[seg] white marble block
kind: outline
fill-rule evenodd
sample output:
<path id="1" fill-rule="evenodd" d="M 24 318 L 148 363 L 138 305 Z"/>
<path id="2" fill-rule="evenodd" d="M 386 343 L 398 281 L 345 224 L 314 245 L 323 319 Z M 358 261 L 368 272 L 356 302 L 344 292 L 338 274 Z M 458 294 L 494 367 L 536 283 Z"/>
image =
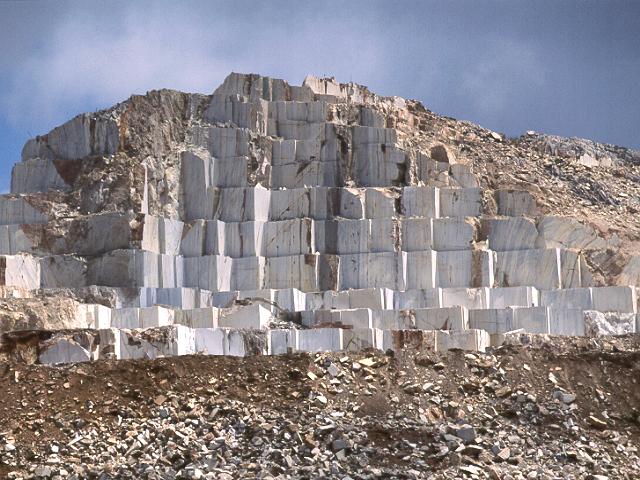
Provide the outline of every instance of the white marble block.
<path id="1" fill-rule="evenodd" d="M 540 306 L 542 307 L 513 307 L 513 321 L 512 325 L 513 329 L 523 329 L 528 333 L 550 334 L 549 310 L 548 307 Z"/>
<path id="2" fill-rule="evenodd" d="M 423 330 L 465 330 L 469 328 L 468 323 L 469 314 L 467 309 L 459 306 L 454 307 L 440 308 L 433 308 L 417 309 L 414 311 L 415 317 L 415 328 Z"/>
<path id="3" fill-rule="evenodd" d="M 442 293 L 443 289 L 439 288 L 429 288 L 425 289 L 414 289 L 395 292 L 394 309 L 398 310 L 416 308 L 438 308 L 443 306 L 443 297 Z"/>
<path id="4" fill-rule="evenodd" d="M 298 330 L 292 329 L 272 329 L 267 332 L 268 350 L 268 355 L 280 355 L 294 352 L 298 350 Z"/>
<path id="5" fill-rule="evenodd" d="M 2 255 L 0 258 L 0 285 L 17 287 L 31 290 L 39 288 L 41 283 L 41 274 L 40 264 L 37 257 L 29 255 Z"/>
<path id="6" fill-rule="evenodd" d="M 406 252 L 406 290 L 417 290 L 432 289 L 436 287 L 436 267 L 437 263 L 436 252 L 432 250 L 424 250 L 426 251 Z"/>
<path id="7" fill-rule="evenodd" d="M 548 310 L 550 331 L 549 333 L 553 335 L 574 336 L 585 336 L 585 326 L 583 308 L 573 308 L 551 307 Z"/>
<path id="8" fill-rule="evenodd" d="M 591 287 L 591 291 L 593 303 L 593 309 L 603 312 L 614 311 L 625 313 L 638 313 L 638 304 L 637 289 L 631 286 L 612 286 L 608 287 Z"/>
<path id="9" fill-rule="evenodd" d="M 59 364 L 87 362 L 92 360 L 90 351 L 85 348 L 73 339 L 62 336 L 55 336 L 41 344 L 39 350 L 38 362 L 42 364 Z"/>
<path id="10" fill-rule="evenodd" d="M 219 326 L 224 328 L 243 329 L 266 329 L 272 316 L 270 310 L 260 305 L 254 304 L 245 306 L 237 306 L 227 309 L 220 310 L 218 322 Z"/>
<path id="11" fill-rule="evenodd" d="M 549 290 L 544 290 L 540 292 L 540 305 L 562 309 L 576 309 L 589 310 L 593 309 L 592 290 L 588 288 L 567 288 L 569 289 Z"/>
<path id="12" fill-rule="evenodd" d="M 442 289 L 442 307 L 461 306 L 470 309 L 484 309 L 489 308 L 491 288 L 486 287 L 482 287 L 478 288 L 446 288 Z"/>
<path id="13" fill-rule="evenodd" d="M 345 255 L 340 256 L 340 290 L 376 287 L 384 287 L 396 290 L 404 290 L 406 286 L 407 253 L 403 252 L 385 252 L 381 253 L 364 253 Z"/>
<path id="14" fill-rule="evenodd" d="M 372 310 L 377 310 L 394 309 L 394 291 L 388 288 L 370 288 L 368 289 L 357 289 L 348 291 L 350 308 L 368 308 Z"/>
<path id="15" fill-rule="evenodd" d="M 111 327 L 111 319 L 112 309 L 103 305 L 95 304 L 79 304 L 77 307 L 77 315 L 81 320 L 81 324 L 86 325 L 87 328 L 98 329 L 107 329 Z"/>
<path id="16" fill-rule="evenodd" d="M 482 190 L 479 188 L 440 188 L 440 217 L 476 217 L 480 215 L 482 208 Z"/>
<path id="17" fill-rule="evenodd" d="M 483 220 L 483 225 L 487 232 L 488 248 L 497 251 L 527 250 L 536 248 L 538 233 L 535 223 L 529 219 L 521 217 L 512 217 L 510 218 L 500 218 Z"/>
<path id="18" fill-rule="evenodd" d="M 196 328 L 193 330 L 194 336 L 195 352 L 207 355 L 225 355 L 225 347 L 227 331 L 225 329 L 217 328 Z"/>
<path id="19" fill-rule="evenodd" d="M 513 310 L 510 308 L 490 308 L 492 309 L 472 310 L 469 311 L 469 329 L 478 329 L 487 331 L 490 335 L 494 335 L 504 333 L 513 330 Z"/>
<path id="20" fill-rule="evenodd" d="M 501 287 L 491 288 L 489 292 L 489 308 L 496 309 L 501 309 L 513 306 L 517 306 L 530 307 L 539 305 L 539 291 L 535 287 L 527 286 L 520 286 L 516 287 Z"/>
<path id="21" fill-rule="evenodd" d="M 488 333 L 483 330 L 465 330 L 463 331 L 437 331 L 437 351 L 444 352 L 453 349 L 459 349 L 469 351 L 477 351 L 484 352 L 490 345 L 490 338 Z"/>
<path id="22" fill-rule="evenodd" d="M 402 190 L 401 207 L 404 215 L 408 217 L 416 217 L 439 218 L 440 214 L 440 191 L 437 187 L 417 186 L 407 186 Z"/>
<path id="23" fill-rule="evenodd" d="M 327 351 L 334 352 L 343 350 L 344 346 L 343 329 L 337 328 L 319 328 L 315 329 L 306 329 L 298 331 L 299 350 L 305 352 L 320 352 Z"/>
<path id="24" fill-rule="evenodd" d="M 371 348 L 382 350 L 383 344 L 382 331 L 374 328 L 354 328 L 344 330 L 343 334 L 344 338 L 344 349 L 348 351 L 360 351 Z"/>
<path id="25" fill-rule="evenodd" d="M 443 250 L 447 251 L 458 250 L 468 250 L 472 248 L 476 237 L 476 227 L 473 221 L 469 219 L 459 218 L 441 218 L 433 220 L 433 249 L 439 251 Z"/>
<path id="26" fill-rule="evenodd" d="M 475 250 L 462 250 L 460 251 L 443 251 L 437 252 L 436 257 L 435 286 L 446 288 L 451 287 L 478 287 L 485 286 L 490 287 L 494 285 L 494 259 L 493 252 L 489 251 Z"/>
<path id="27" fill-rule="evenodd" d="M 495 265 L 496 269 L 495 278 L 498 286 L 533 286 L 537 288 L 547 290 L 561 288 L 560 249 L 533 249 L 531 250 L 524 250 L 497 252 Z"/>

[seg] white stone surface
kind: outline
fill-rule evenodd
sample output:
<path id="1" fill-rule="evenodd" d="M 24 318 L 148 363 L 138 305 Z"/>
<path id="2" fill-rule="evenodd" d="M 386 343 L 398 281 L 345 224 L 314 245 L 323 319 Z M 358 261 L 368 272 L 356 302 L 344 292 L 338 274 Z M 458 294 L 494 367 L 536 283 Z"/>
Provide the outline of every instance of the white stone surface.
<path id="1" fill-rule="evenodd" d="M 469 310 L 469 328 L 474 329 L 479 329 L 487 331 L 490 335 L 494 335 L 504 333 L 513 330 L 513 309 L 507 308 L 491 308 L 493 309 L 473 310 Z"/>
<path id="2" fill-rule="evenodd" d="M 583 309 L 581 308 L 572 308 L 550 307 L 548 310 L 550 330 L 550 334 L 554 335 L 571 336 L 585 336 L 585 325 Z"/>
<path id="3" fill-rule="evenodd" d="M 184 286 L 191 287 L 200 288 L 212 291 L 229 291 L 231 279 L 232 259 L 228 257 L 219 255 L 208 255 L 208 256 L 188 258 L 184 258 Z"/>
<path id="4" fill-rule="evenodd" d="M 523 329 L 529 333 L 550 334 L 550 327 L 548 307 L 513 307 L 513 318 L 512 329 Z"/>
<path id="5" fill-rule="evenodd" d="M 348 291 L 349 301 L 350 308 L 368 308 L 372 310 L 378 310 L 393 309 L 394 305 L 394 291 L 387 288 L 371 288 L 367 289 L 357 289 Z"/>
<path id="6" fill-rule="evenodd" d="M 398 215 L 397 209 L 397 205 L 399 205 L 400 195 L 397 191 L 384 188 L 365 188 L 365 217 L 371 219 L 389 219 Z"/>
<path id="7" fill-rule="evenodd" d="M 226 336 L 227 332 L 225 329 L 217 328 L 197 328 L 193 329 L 194 335 L 195 352 L 210 355 L 225 355 L 225 350 Z"/>
<path id="8" fill-rule="evenodd" d="M 277 306 L 282 310 L 293 312 L 298 312 L 306 309 L 306 294 L 298 289 L 296 288 L 283 289 L 275 290 L 275 301 Z"/>
<path id="9" fill-rule="evenodd" d="M 443 251 L 437 252 L 436 259 L 435 286 L 446 288 L 453 287 L 470 287 L 493 286 L 494 282 L 494 259 L 493 252 L 478 250 L 462 250 L 460 251 Z"/>
<path id="10" fill-rule="evenodd" d="M 480 188 L 440 188 L 440 217 L 476 217 L 480 215 L 482 207 L 482 192 Z"/>
<path id="11" fill-rule="evenodd" d="M 27 235 L 21 225 L 0 225 L 0 255 L 13 255 L 21 253 L 27 253 L 32 251 L 36 245 L 32 239 Z"/>
<path id="12" fill-rule="evenodd" d="M 465 330 L 469 328 L 468 311 L 465 307 L 456 306 L 455 307 L 439 308 L 433 308 L 417 309 L 414 311 L 415 317 L 415 328 L 423 330 Z"/>
<path id="13" fill-rule="evenodd" d="M 71 120 L 54 129 L 46 135 L 37 137 L 28 141 L 25 145 L 22 152 L 22 159 L 40 158 L 70 160 L 83 158 L 89 155 L 111 155 L 116 153 L 119 145 L 119 132 L 117 123 L 112 119 L 106 119 L 99 117 L 95 117 L 88 113 L 76 116 Z"/>
<path id="14" fill-rule="evenodd" d="M 40 352 L 38 358 L 39 363 L 44 364 L 59 364 L 85 362 L 91 361 L 91 356 L 90 352 L 75 341 L 64 337 L 53 337 L 40 347 Z"/>
<path id="15" fill-rule="evenodd" d="M 149 328 L 167 326 L 174 324 L 174 310 L 158 306 L 152 306 L 154 307 L 141 308 L 139 314 L 139 320 L 140 324 L 139 328 Z"/>
<path id="16" fill-rule="evenodd" d="M 341 325 L 351 327 L 355 329 L 367 329 L 372 328 L 373 324 L 372 319 L 372 311 L 368 308 L 353 308 L 355 309 L 340 310 L 331 312 L 334 319 L 335 313 L 339 314 L 338 321 Z"/>
<path id="17" fill-rule="evenodd" d="M 593 302 L 593 309 L 603 312 L 615 311 L 625 313 L 638 313 L 638 304 L 637 289 L 629 286 L 611 286 L 607 287 L 594 287 L 590 289 Z"/>
<path id="18" fill-rule="evenodd" d="M 519 217 L 513 217 L 509 218 L 501 218 L 482 220 L 486 224 L 488 248 L 497 251 L 530 250 L 536 248 L 538 233 L 535 223 L 530 219 Z M 543 248 L 547 246 L 544 243 L 540 246 Z"/>
<path id="19" fill-rule="evenodd" d="M 435 288 L 437 284 L 436 275 L 436 267 L 437 261 L 436 256 L 436 252 L 432 250 L 415 252 L 406 252 L 406 289 L 398 288 L 398 290 L 416 290 L 431 289 Z"/>
<path id="20" fill-rule="evenodd" d="M 437 331 L 437 351 L 444 352 L 453 349 L 458 349 L 470 351 L 477 351 L 484 352 L 490 345 L 490 338 L 488 333 L 483 330 L 471 330 L 443 331 Z"/>
<path id="21" fill-rule="evenodd" d="M 415 217 L 440 218 L 440 191 L 437 187 L 417 186 L 419 187 L 408 186 L 403 189 L 401 201 L 401 207 L 406 217 Z"/>
<path id="22" fill-rule="evenodd" d="M 319 328 L 315 329 L 307 329 L 298 331 L 299 350 L 305 352 L 340 351 L 344 349 L 344 345 L 343 330 L 339 328 Z"/>
<path id="23" fill-rule="evenodd" d="M 69 190 L 69 185 L 60 175 L 53 160 L 49 159 L 35 158 L 31 158 L 15 164 L 12 170 L 10 191 L 14 194 L 42 192 L 46 192 L 49 190 Z"/>
<path id="24" fill-rule="evenodd" d="M 407 287 L 405 274 L 407 266 L 407 254 L 403 252 L 384 252 L 382 253 L 363 253 L 340 256 L 340 290 L 376 287 L 384 287 L 392 289 L 403 290 Z"/>
<path id="25" fill-rule="evenodd" d="M 203 308 L 181 309 L 175 311 L 175 315 L 174 322 L 179 324 L 198 329 L 201 328 L 214 328 L 218 327 L 219 311 L 216 307 L 204 307 Z"/>
<path id="26" fill-rule="evenodd" d="M 266 278 L 265 280 L 268 259 L 264 257 L 257 257 L 253 256 L 251 257 L 236 258 L 232 260 L 232 268 L 230 276 L 230 288 L 234 290 L 256 290 L 263 289 L 266 284 Z M 282 257 L 285 258 L 292 258 L 290 257 Z"/>
<path id="27" fill-rule="evenodd" d="M 568 288 L 570 289 L 548 290 L 544 290 L 540 292 L 540 305 L 564 309 L 570 309 L 593 310 L 592 290 L 589 288 Z"/>
<path id="28" fill-rule="evenodd" d="M 267 332 L 268 348 L 268 355 L 278 355 L 292 353 L 298 350 L 298 331 L 293 329 L 272 329 Z"/>
<path id="29" fill-rule="evenodd" d="M 128 308 L 123 308 L 112 310 L 111 326 L 120 329 L 136 329 L 141 328 L 140 313 L 141 308 L 133 307 Z"/>
<path id="30" fill-rule="evenodd" d="M 470 219 L 456 218 L 442 218 L 433 220 L 433 249 L 438 251 L 443 250 L 449 251 L 458 250 L 467 250 L 473 248 L 473 244 L 476 236 L 476 227 L 474 222 Z"/>
<path id="31" fill-rule="evenodd" d="M 0 257 L 0 285 L 5 286 L 10 286 L 32 290 L 40 287 L 41 282 L 40 273 L 40 264 L 37 258 L 30 255 L 4 255 Z"/>
<path id="32" fill-rule="evenodd" d="M 354 328 L 352 329 L 347 329 L 343 331 L 344 341 L 344 349 L 348 351 L 361 351 L 369 348 L 382 349 L 383 344 L 382 333 L 379 329 L 369 328 Z"/>
<path id="33" fill-rule="evenodd" d="M 272 257 L 266 259 L 267 279 L 267 284 L 272 288 L 280 289 L 289 288 L 296 288 L 302 291 L 312 291 L 319 290 L 318 285 L 318 267 L 319 255 L 296 255 L 298 256 L 280 257 Z"/>
<path id="34" fill-rule="evenodd" d="M 367 205 L 365 210 L 365 203 L 366 195 L 362 189 L 352 188 L 342 188 L 337 192 L 339 195 L 339 215 L 347 219 L 361 219 L 365 218 L 365 211 L 369 211 L 373 214 L 374 206 Z M 364 189 L 367 191 L 370 189 Z M 332 192 L 336 192 L 334 189 Z M 367 216 L 366 218 L 372 218 Z"/>
<path id="35" fill-rule="evenodd" d="M 524 250 L 497 252 L 495 264 L 496 272 L 495 277 L 497 285 L 506 287 L 515 286 L 533 286 L 540 289 L 554 289 L 561 288 L 560 249 L 533 249 L 531 250 Z"/>
<path id="36" fill-rule="evenodd" d="M 49 222 L 49 215 L 35 207 L 30 202 L 28 196 L 4 195 L 0 195 L 0 225 L 23 224 L 37 224 Z"/>
<path id="37" fill-rule="evenodd" d="M 87 283 L 91 285 L 118 286 L 123 287 L 127 286 L 132 287 L 143 286 L 160 287 L 158 254 L 153 252 L 141 250 L 114 250 L 91 260 L 88 265 L 87 278 Z"/>
<path id="38" fill-rule="evenodd" d="M 438 308 L 443 306 L 443 289 L 439 288 L 429 288 L 425 289 L 414 289 L 403 291 L 398 291 L 395 295 L 394 308 L 398 310 L 414 308 Z"/>
<path id="39" fill-rule="evenodd" d="M 380 310 L 372 311 L 372 326 L 375 328 L 386 331 L 387 330 L 395 330 L 416 329 L 416 310 L 405 309 L 403 310 Z"/>
<path id="40" fill-rule="evenodd" d="M 433 219 L 429 218 L 406 218 L 401 221 L 402 238 L 402 250 L 409 252 L 416 251 L 423 251 L 433 249 Z"/>
<path id="41" fill-rule="evenodd" d="M 218 322 L 219 326 L 222 327 L 237 329 L 263 329 L 267 327 L 272 316 L 270 310 L 260 305 L 255 304 L 239 307 L 235 307 L 228 309 L 224 309 L 220 311 Z"/>
<path id="42" fill-rule="evenodd" d="M 85 325 L 89 328 L 96 329 L 109 329 L 111 326 L 111 319 L 112 309 L 103 305 L 95 304 L 79 304 L 77 307 L 77 315 L 81 320 L 80 324 Z"/>
<path id="43" fill-rule="evenodd" d="M 513 306 L 521 306 L 526 307 L 539 306 L 540 302 L 539 301 L 540 294 L 537 288 L 529 286 L 520 286 L 516 287 L 498 287 L 490 289 L 489 294 L 489 308 L 496 309 L 501 309 Z"/>
<path id="44" fill-rule="evenodd" d="M 603 249 L 607 249 L 607 241 L 599 237 L 595 230 L 591 227 L 580 223 L 575 219 L 555 216 L 545 216 L 539 220 L 537 226 L 539 233 L 536 243 L 539 248 L 549 248 L 560 247 L 580 250 Z"/>
<path id="45" fill-rule="evenodd" d="M 491 290 L 487 287 L 482 287 L 478 288 L 446 288 L 442 289 L 442 307 L 461 306 L 470 309 L 484 309 L 489 308 Z"/>

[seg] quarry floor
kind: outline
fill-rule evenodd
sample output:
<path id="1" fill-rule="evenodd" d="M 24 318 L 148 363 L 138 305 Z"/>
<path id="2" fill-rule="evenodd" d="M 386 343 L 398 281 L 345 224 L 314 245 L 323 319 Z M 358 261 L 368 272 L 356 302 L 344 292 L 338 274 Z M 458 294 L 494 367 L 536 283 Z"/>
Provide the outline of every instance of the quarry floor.
<path id="1" fill-rule="evenodd" d="M 495 479 L 542 478 L 640 478 L 640 335 L 596 338 L 531 338 L 530 344 L 503 346 L 485 354 L 454 351 L 443 354 L 408 351 L 391 356 L 373 352 L 318 354 L 243 358 L 200 356 L 175 357 L 150 361 L 105 361 L 56 367 L 0 363 L 0 478 L 490 478 Z"/>

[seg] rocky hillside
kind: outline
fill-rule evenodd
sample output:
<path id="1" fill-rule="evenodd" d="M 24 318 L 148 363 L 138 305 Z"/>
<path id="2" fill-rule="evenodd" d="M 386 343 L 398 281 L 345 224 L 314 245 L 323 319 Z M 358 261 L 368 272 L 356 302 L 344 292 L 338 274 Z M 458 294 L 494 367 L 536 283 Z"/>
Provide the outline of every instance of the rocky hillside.
<path id="1" fill-rule="evenodd" d="M 638 389 L 640 309 L 640 154 L 625 148 L 528 132 L 516 139 L 428 111 L 419 101 L 379 96 L 360 85 L 308 76 L 300 87 L 257 75 L 231 74 L 210 96 L 163 90 L 133 97 L 109 109 L 77 117 L 28 143 L 12 173 L 12 194 L 0 195 L 0 477 L 16 479 L 69 479 L 392 478 L 524 480 L 640 478 Z"/>

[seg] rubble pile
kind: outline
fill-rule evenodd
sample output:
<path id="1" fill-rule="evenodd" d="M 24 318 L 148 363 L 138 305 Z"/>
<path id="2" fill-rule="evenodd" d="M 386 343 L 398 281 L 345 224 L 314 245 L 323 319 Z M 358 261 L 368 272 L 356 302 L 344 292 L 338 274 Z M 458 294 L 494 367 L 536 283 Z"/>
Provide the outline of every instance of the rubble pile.
<path id="1" fill-rule="evenodd" d="M 490 353 L 432 353 L 410 348 L 391 356 L 372 351 L 247 357 L 184 356 L 148 361 L 111 361 L 76 364 L 60 368 L 12 363 L 0 368 L 0 387 L 6 394 L 0 409 L 0 477 L 12 479 L 146 478 L 151 479 L 311 478 L 368 479 L 386 478 L 427 479 L 632 479 L 640 476 L 639 437 L 638 337 L 551 339 L 532 334 L 528 346 L 506 344 Z"/>

